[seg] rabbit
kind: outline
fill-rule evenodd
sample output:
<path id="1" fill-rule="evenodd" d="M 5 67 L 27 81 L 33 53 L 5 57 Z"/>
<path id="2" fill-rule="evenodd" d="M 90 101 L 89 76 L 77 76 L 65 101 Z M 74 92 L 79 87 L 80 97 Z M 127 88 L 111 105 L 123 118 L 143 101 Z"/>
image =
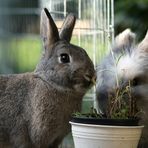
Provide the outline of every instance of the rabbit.
<path id="1" fill-rule="evenodd" d="M 104 58 L 97 68 L 97 76 L 96 97 L 99 111 L 105 115 L 108 101 L 108 92 L 113 93 L 115 89 L 116 83 L 116 79 L 123 84 L 125 85 L 130 79 L 132 86 L 132 95 L 136 96 L 138 106 L 141 108 L 144 113 L 142 116 L 143 116 L 142 123 L 145 127 L 143 130 L 143 132 L 139 147 L 143 148 L 147 148 L 148 144 L 148 116 L 147 118 L 148 112 L 148 59 L 148 31 L 142 42 L 138 44 L 136 44 L 136 35 L 130 29 L 126 29 L 116 37 L 112 47 L 112 49 L 108 55 Z M 120 83 L 119 82 L 119 87 L 122 87 Z M 116 59 L 119 61 L 115 63 Z"/>
<path id="2" fill-rule="evenodd" d="M 76 18 L 73 14 L 69 14 L 65 20 L 60 31 L 59 32 L 50 14 L 46 8 L 44 8 L 41 13 L 40 28 L 40 32 L 43 43 L 44 49 L 42 56 L 34 71 L 29 73 L 4 75 L 0 75 L 0 147 L 7 148 L 58 148 L 58 146 L 61 142 L 64 137 L 70 132 L 70 126 L 69 121 L 73 112 L 80 111 L 83 97 L 87 90 L 92 86 L 96 76 L 94 67 L 93 63 L 87 54 L 85 50 L 81 48 L 70 43 L 72 33 L 75 23 Z"/>

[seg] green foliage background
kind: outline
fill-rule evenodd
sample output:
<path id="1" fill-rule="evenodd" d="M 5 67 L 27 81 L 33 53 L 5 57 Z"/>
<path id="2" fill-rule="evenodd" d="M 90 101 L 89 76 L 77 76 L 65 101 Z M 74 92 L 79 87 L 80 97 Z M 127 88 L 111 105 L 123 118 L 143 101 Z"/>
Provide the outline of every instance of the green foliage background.
<path id="1" fill-rule="evenodd" d="M 131 28 L 132 30 L 133 31 L 137 33 L 137 36 L 138 40 L 141 40 L 144 36 L 148 28 L 148 0 L 115 0 L 114 13 L 115 11 L 115 34 L 117 34 L 121 32 L 122 31 L 127 28 Z"/>

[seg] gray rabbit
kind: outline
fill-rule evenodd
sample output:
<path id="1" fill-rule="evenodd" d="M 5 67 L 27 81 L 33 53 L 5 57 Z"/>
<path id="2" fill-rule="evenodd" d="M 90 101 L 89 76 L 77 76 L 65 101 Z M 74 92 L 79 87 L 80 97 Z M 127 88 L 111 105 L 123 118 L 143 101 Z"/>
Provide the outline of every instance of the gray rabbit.
<path id="1" fill-rule="evenodd" d="M 57 148 L 66 134 L 70 131 L 69 121 L 73 112 L 79 111 L 81 107 L 82 99 L 87 90 L 91 87 L 95 78 L 95 72 L 93 64 L 84 49 L 76 46 L 69 43 L 71 38 L 73 29 L 75 24 L 75 17 L 71 14 L 68 15 L 61 28 L 60 33 L 58 33 L 58 30 L 50 14 L 46 8 L 41 12 L 41 20 L 40 29 L 42 40 L 43 40 L 44 50 L 42 57 L 34 72 L 30 73 L 19 74 L 9 75 L 0 75 L 0 147 L 7 148 Z"/>
<path id="2" fill-rule="evenodd" d="M 116 80 L 118 77 L 119 82 L 123 82 L 118 84 L 122 88 L 121 84 L 125 85 L 129 80 L 132 81 L 132 91 L 133 95 L 137 98 L 138 106 L 143 109 L 144 114 L 142 115 L 143 117 L 143 123 L 145 126 L 142 137 L 143 136 L 140 143 L 141 143 L 140 147 L 143 148 L 147 148 L 148 146 L 148 31 L 142 42 L 137 45 L 135 43 L 135 34 L 130 31 L 130 29 L 127 29 L 124 31 L 115 38 L 115 41 L 112 50 L 107 57 L 105 57 L 101 64 L 98 66 L 97 73 L 97 97 L 99 109 L 100 109 L 103 114 L 104 112 L 105 114 L 108 100 L 108 92 L 113 93 L 115 89 L 116 84 Z M 117 63 L 115 59 L 119 59 Z"/>

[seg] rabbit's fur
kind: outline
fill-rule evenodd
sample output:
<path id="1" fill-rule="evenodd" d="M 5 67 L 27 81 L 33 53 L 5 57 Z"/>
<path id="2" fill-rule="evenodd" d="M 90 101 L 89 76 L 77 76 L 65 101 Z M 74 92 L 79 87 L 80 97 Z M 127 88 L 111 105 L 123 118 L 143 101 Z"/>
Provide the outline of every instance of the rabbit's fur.
<path id="1" fill-rule="evenodd" d="M 112 50 L 107 57 L 105 57 L 101 64 L 98 66 L 97 73 L 97 97 L 99 109 L 104 113 L 106 112 L 107 103 L 108 99 L 108 94 L 115 91 L 114 90 L 116 85 L 116 78 L 118 78 L 119 82 L 122 81 L 123 86 L 124 85 L 130 80 L 134 85 L 132 86 L 132 90 L 133 94 L 137 99 L 138 105 L 144 111 L 143 118 L 143 123 L 145 127 L 143 131 L 143 137 L 141 141 L 142 145 L 143 145 L 142 148 L 144 148 L 148 147 L 148 116 L 147 118 L 148 112 L 148 31 L 142 42 L 137 45 L 135 43 L 135 34 L 130 31 L 130 29 L 127 29 L 124 31 L 115 38 L 115 41 Z M 112 55 L 114 55 L 114 59 L 113 57 Z M 120 83 L 119 84 L 122 87 Z"/>
<path id="2" fill-rule="evenodd" d="M 6 148 L 10 147 L 11 148 L 57 148 L 59 144 L 67 133 L 70 131 L 69 121 L 73 112 L 80 110 L 81 106 L 82 99 L 87 90 L 92 86 L 92 81 L 95 76 L 95 72 L 94 67 L 92 62 L 85 51 L 81 48 L 76 46 L 69 43 L 71 38 L 75 22 L 75 17 L 71 14 L 67 16 L 59 33 L 57 28 L 46 7 L 41 14 L 41 36 L 43 40 L 44 52 L 41 59 L 34 72 L 21 74 L 0 76 L 0 147 Z"/>

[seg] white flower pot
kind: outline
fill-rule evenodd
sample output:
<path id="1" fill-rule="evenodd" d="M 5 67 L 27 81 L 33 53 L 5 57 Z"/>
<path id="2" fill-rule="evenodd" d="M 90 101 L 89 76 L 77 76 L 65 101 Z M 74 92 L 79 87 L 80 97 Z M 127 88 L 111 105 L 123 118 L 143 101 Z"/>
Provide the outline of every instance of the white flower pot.
<path id="1" fill-rule="evenodd" d="M 140 138 L 143 126 L 116 126 L 100 125 L 88 124 L 84 124 L 72 122 L 69 123 L 72 125 L 72 133 L 74 141 L 75 148 L 137 148 L 138 143 Z"/>

